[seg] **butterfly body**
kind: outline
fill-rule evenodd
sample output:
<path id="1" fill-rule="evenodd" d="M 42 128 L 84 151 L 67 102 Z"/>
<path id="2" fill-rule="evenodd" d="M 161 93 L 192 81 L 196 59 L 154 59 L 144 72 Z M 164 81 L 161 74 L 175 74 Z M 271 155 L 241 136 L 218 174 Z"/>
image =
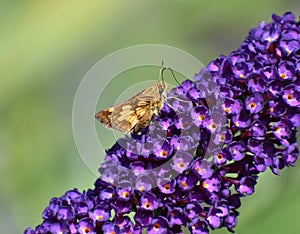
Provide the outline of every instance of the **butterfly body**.
<path id="1" fill-rule="evenodd" d="M 95 117 L 106 127 L 112 129 L 124 132 L 129 133 L 133 132 L 138 133 L 149 125 L 154 118 L 154 117 L 159 115 L 164 105 L 166 99 L 166 95 L 167 85 L 163 80 L 159 80 L 151 86 L 149 88 L 145 89 L 124 102 L 107 108 L 97 113 Z"/>

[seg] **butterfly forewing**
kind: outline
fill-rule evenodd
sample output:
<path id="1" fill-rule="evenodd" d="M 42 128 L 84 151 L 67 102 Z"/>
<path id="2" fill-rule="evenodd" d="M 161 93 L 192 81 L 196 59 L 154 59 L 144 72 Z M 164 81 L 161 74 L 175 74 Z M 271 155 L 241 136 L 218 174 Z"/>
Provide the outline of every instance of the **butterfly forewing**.
<path id="1" fill-rule="evenodd" d="M 113 129 L 127 133 L 134 132 L 138 132 L 148 126 L 155 116 L 159 114 L 164 104 L 166 97 L 166 89 L 167 87 L 165 81 L 158 81 L 150 87 L 146 89 L 135 95 L 126 101 L 122 103 L 105 109 L 97 113 L 96 117 L 105 127 Z"/>

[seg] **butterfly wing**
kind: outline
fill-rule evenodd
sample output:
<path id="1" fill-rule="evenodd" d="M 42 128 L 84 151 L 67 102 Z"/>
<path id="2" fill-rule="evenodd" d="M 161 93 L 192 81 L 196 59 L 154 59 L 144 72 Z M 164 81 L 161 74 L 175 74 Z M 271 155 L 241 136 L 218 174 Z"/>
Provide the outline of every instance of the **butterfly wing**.
<path id="1" fill-rule="evenodd" d="M 134 112 L 132 108 L 133 108 L 131 104 L 127 103 L 123 103 L 118 105 L 110 107 L 99 112 L 95 116 L 105 127 L 110 128 L 128 133 L 132 127 L 131 125 L 133 125 L 137 120 L 133 118 L 135 117 L 130 117 Z"/>
<path id="2" fill-rule="evenodd" d="M 103 110 L 97 113 L 96 117 L 105 127 L 110 128 L 127 133 L 129 133 L 133 131 L 136 132 L 148 126 L 153 118 L 154 116 L 155 103 L 149 99 L 148 101 L 142 100 L 144 101 L 131 102 L 133 101 L 126 102 Z"/>
<path id="3" fill-rule="evenodd" d="M 148 126 L 156 113 L 157 113 L 157 109 L 160 111 L 163 105 L 163 100 L 162 96 L 166 90 L 160 87 L 158 81 L 157 83 L 135 95 L 126 101 L 122 103 L 105 109 L 97 113 L 95 117 L 102 123 L 105 127 L 110 128 L 127 133 L 133 132 L 139 132 L 139 130 L 144 128 Z"/>
<path id="4" fill-rule="evenodd" d="M 142 129 L 146 128 L 150 123 L 153 119 L 155 115 L 155 109 L 157 108 L 158 104 L 158 102 L 155 102 L 151 100 L 148 101 L 147 104 L 139 106 L 135 109 L 135 113 L 137 117 L 138 115 L 139 120 L 134 127 L 133 131 L 135 132 L 139 132 Z"/>

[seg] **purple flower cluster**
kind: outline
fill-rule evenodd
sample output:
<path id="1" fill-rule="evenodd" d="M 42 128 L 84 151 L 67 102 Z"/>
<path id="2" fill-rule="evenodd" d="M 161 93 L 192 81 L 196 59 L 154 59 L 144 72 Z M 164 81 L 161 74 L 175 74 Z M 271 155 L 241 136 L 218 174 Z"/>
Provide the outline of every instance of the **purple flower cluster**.
<path id="1" fill-rule="evenodd" d="M 95 183 L 95 188 L 81 193 L 75 189 L 67 192 L 63 197 L 51 199 L 49 206 L 43 212 L 43 223 L 34 229 L 26 229 L 25 234 L 52 233 L 141 233 L 145 230 L 149 233 L 182 233 L 184 228 L 188 228 L 191 233 L 209 233 L 209 229 L 216 229 L 225 227 L 232 232 L 237 223 L 241 198 L 253 193 L 259 174 L 269 168 L 277 175 L 285 167 L 294 166 L 298 153 L 296 138 L 296 127 L 300 126 L 300 22 L 296 22 L 293 14 L 289 12 L 281 17 L 274 15 L 271 24 L 261 23 L 258 28 L 252 29 L 240 48 L 227 56 L 221 56 L 211 63 L 195 77 L 195 82 L 187 80 L 170 92 L 169 100 L 156 120 L 155 125 L 151 125 L 140 134 L 121 139 L 108 151 L 104 162 L 99 169 L 101 176 Z M 212 76 L 213 80 L 205 79 L 207 72 Z M 216 98 L 222 100 L 221 105 L 215 105 Z M 165 132 L 156 131 L 157 127 Z M 218 93 L 214 84 L 217 84 Z"/>

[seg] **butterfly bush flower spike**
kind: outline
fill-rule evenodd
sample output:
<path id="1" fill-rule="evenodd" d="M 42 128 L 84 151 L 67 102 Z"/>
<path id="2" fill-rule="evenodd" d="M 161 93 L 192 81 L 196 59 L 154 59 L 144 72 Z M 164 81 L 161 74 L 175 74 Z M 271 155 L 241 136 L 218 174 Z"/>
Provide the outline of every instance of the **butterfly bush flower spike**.
<path id="1" fill-rule="evenodd" d="M 283 168 L 294 166 L 299 154 L 296 138 L 296 129 L 300 124 L 300 55 L 299 51 L 300 23 L 292 13 L 288 12 L 282 16 L 273 15 L 271 23 L 261 22 L 258 27 L 251 30 L 248 36 L 239 48 L 226 56 L 222 55 L 207 65 L 206 72 L 211 75 L 213 80 L 205 79 L 205 69 L 195 76 L 195 81 L 187 80 L 170 92 L 169 96 L 177 96 L 176 100 L 171 97 L 161 110 L 160 116 L 153 121 L 166 133 L 164 137 L 152 131 L 154 123 L 138 134 L 133 133 L 134 144 L 129 136 L 119 140 L 111 149 L 107 150 L 105 160 L 99 170 L 101 176 L 96 180 L 94 188 L 81 192 L 76 189 L 68 191 L 61 197 L 51 199 L 49 206 L 43 211 L 43 222 L 33 229 L 28 227 L 25 234 L 52 233 L 107 233 L 111 234 L 126 233 L 182 233 L 185 229 L 193 233 L 208 233 L 213 229 L 226 228 L 233 233 L 238 221 L 241 198 L 253 194 L 260 174 L 269 168 L 277 176 Z M 216 99 L 221 99 L 221 104 L 217 106 L 212 102 Z M 223 112 L 226 117 L 225 122 L 221 119 Z M 215 92 L 215 85 L 220 92 Z"/>

